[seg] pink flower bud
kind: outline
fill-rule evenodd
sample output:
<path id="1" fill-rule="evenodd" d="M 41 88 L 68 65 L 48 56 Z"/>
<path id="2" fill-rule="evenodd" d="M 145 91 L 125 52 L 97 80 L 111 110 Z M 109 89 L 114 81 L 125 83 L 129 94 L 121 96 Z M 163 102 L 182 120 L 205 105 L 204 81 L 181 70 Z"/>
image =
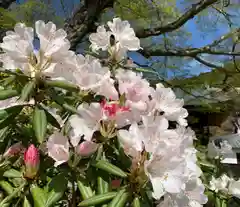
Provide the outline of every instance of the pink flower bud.
<path id="1" fill-rule="evenodd" d="M 90 141 L 85 141 L 81 143 L 77 148 L 77 152 L 80 156 L 87 157 L 91 156 L 95 151 L 96 153 L 97 147 L 98 149 L 98 144 L 95 143 Z"/>
<path id="2" fill-rule="evenodd" d="M 19 142 L 12 145 L 12 146 L 7 149 L 3 156 L 4 157 L 6 158 L 16 156 L 20 153 L 25 149 L 21 142 Z"/>
<path id="3" fill-rule="evenodd" d="M 40 159 L 38 150 L 33 144 L 29 146 L 29 147 L 25 152 L 24 156 L 25 168 L 25 177 L 32 179 L 36 176 L 39 169 Z"/>

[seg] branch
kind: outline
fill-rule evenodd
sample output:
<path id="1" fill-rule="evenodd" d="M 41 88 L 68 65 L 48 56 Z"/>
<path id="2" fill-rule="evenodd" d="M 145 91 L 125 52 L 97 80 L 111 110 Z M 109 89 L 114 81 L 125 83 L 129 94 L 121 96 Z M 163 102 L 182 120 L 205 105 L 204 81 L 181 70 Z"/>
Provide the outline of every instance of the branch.
<path id="1" fill-rule="evenodd" d="M 83 4 L 75 11 L 71 18 L 67 19 L 65 22 L 64 28 L 68 35 L 68 39 L 71 43 L 71 48 L 72 50 L 76 50 L 77 44 L 90 32 L 91 32 L 92 28 L 96 28 L 94 26 L 95 23 L 98 19 L 100 15 L 104 10 L 105 9 L 109 7 L 113 7 L 114 0 L 85 0 Z"/>
<path id="2" fill-rule="evenodd" d="M 237 29 L 232 31 L 222 36 L 217 40 L 214 41 L 210 44 L 200 48 L 184 48 L 176 50 L 160 50 L 162 49 L 150 50 L 146 49 L 138 51 L 147 58 L 151 57 L 152 56 L 169 56 L 188 57 L 193 57 L 193 58 L 200 54 L 209 54 L 216 55 L 235 56 L 240 56 L 240 54 L 239 52 L 229 51 L 231 52 L 222 51 L 218 51 L 211 49 L 216 46 L 217 46 L 222 42 L 227 39 L 235 35 L 240 33 L 240 28 Z"/>
<path id="3" fill-rule="evenodd" d="M 208 67 L 216 69 L 220 69 L 224 70 L 226 69 L 220 66 L 209 62 L 197 56 L 193 58 L 195 59 L 195 60 Z"/>
<path id="4" fill-rule="evenodd" d="M 188 21 L 193 18 L 198 14 L 205 9 L 218 1 L 219 0 L 201 0 L 199 3 L 195 4 L 192 5 L 192 8 L 187 11 L 175 21 L 164 26 L 162 26 L 154 28 L 143 29 L 136 32 L 136 36 L 140 38 L 145 38 L 151 36 L 155 36 L 163 34 L 169 32 L 171 32 L 179 28 L 185 24 Z"/>

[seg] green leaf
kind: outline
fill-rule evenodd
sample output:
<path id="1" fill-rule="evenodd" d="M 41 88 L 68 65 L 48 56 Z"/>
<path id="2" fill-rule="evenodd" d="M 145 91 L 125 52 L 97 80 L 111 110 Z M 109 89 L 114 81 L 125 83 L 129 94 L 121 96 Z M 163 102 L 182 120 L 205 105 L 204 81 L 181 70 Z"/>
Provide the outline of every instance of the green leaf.
<path id="1" fill-rule="evenodd" d="M 13 115 L 20 113 L 23 107 L 23 105 L 16 105 L 18 106 L 14 106 L 3 109 L 0 110 L 0 120 L 6 119 L 8 117 L 12 114 L 15 114 Z"/>
<path id="2" fill-rule="evenodd" d="M 26 195 L 24 198 L 23 205 L 22 207 L 31 207 L 31 205 L 27 198 L 26 199 Z"/>
<path id="3" fill-rule="evenodd" d="M 35 88 L 35 81 L 31 81 L 27 83 L 24 87 L 21 92 L 21 97 L 19 98 L 23 101 L 25 101 L 29 99 L 32 93 Z"/>
<path id="4" fill-rule="evenodd" d="M 0 90 L 0 100 L 3 100 L 17 96 L 19 94 L 18 91 L 10 89 L 5 89 L 7 90 Z"/>
<path id="5" fill-rule="evenodd" d="M 11 193 L 11 194 L 4 198 L 5 199 L 1 201 L 0 206 L 2 207 L 2 206 L 7 204 L 15 197 L 20 193 L 26 184 L 25 182 L 23 183 Z"/>
<path id="6" fill-rule="evenodd" d="M 107 201 L 108 201 L 115 197 L 118 194 L 115 192 L 110 192 L 106 193 L 99 195 L 94 196 L 89 198 L 85 200 L 78 204 L 80 205 L 77 206 L 83 207 L 88 206 L 92 206 L 104 203 Z"/>
<path id="7" fill-rule="evenodd" d="M 203 161 L 198 161 L 198 163 L 202 166 L 204 166 L 210 168 L 215 168 L 217 167 L 213 164 L 205 160 L 204 161 L 202 160 Z"/>
<path id="8" fill-rule="evenodd" d="M 96 167 L 105 171 L 109 172 L 111 174 L 116 175 L 122 177 L 127 177 L 127 174 L 119 168 L 116 166 L 112 164 L 107 161 L 103 160 L 98 160 L 100 161 L 95 161 L 97 162 L 93 165 Z"/>
<path id="9" fill-rule="evenodd" d="M 49 110 L 44 109 L 47 119 L 47 122 L 51 124 L 52 126 L 57 128 L 60 129 L 61 127 L 59 123 L 56 119 L 52 114 L 47 111 Z"/>
<path id="10" fill-rule="evenodd" d="M 78 114 L 78 112 L 76 108 L 75 107 L 65 103 L 62 105 L 63 108 L 74 114 Z"/>
<path id="11" fill-rule="evenodd" d="M 98 194 L 103 194 L 108 192 L 109 190 L 109 184 L 106 179 L 107 178 L 102 177 L 104 176 L 99 176 L 97 177 L 98 189 Z"/>
<path id="12" fill-rule="evenodd" d="M 70 91 L 79 91 L 79 89 L 76 85 L 63 81 L 53 80 L 55 81 L 51 80 L 47 80 L 46 82 L 45 80 L 46 85 L 53 87 L 56 87 Z"/>
<path id="13" fill-rule="evenodd" d="M 79 190 L 82 196 L 83 200 L 85 200 L 93 196 L 94 194 L 91 188 L 88 184 L 81 182 L 83 181 L 78 180 L 77 183 Z"/>
<path id="14" fill-rule="evenodd" d="M 0 181 L 0 187 L 5 191 L 6 191 L 7 194 L 10 195 L 14 192 L 14 188 L 12 186 L 9 182 L 5 181 L 1 180 L 3 181 Z"/>
<path id="15" fill-rule="evenodd" d="M 108 207 L 124 207 L 126 203 L 129 196 L 129 193 L 125 191 L 127 190 L 124 189 L 118 192 L 118 193 L 113 200 L 109 203 Z"/>
<path id="16" fill-rule="evenodd" d="M 132 207 L 141 207 L 141 203 L 140 202 L 139 197 L 135 197 L 132 203 Z"/>
<path id="17" fill-rule="evenodd" d="M 37 107 L 35 107 L 35 109 L 33 119 L 33 126 L 35 134 L 36 137 L 39 143 L 42 143 L 44 140 L 47 129 L 47 119 L 46 114 L 44 109 L 41 109 Z"/>
<path id="18" fill-rule="evenodd" d="M 64 193 L 67 188 L 67 184 L 68 182 L 64 174 L 60 174 L 56 176 L 51 180 L 51 181 L 48 186 L 48 191 L 51 191 L 48 193 L 47 200 L 45 206 L 48 207 L 54 206 L 55 203 L 61 199 L 64 194 Z"/>
<path id="19" fill-rule="evenodd" d="M 33 185 L 30 190 L 33 198 L 34 203 L 34 207 L 45 207 L 45 204 L 47 200 L 47 196 L 44 191 L 44 190 L 35 185 L 35 186 Z"/>
<path id="20" fill-rule="evenodd" d="M 6 86 L 10 85 L 11 84 L 15 81 L 16 81 L 16 76 L 14 75 L 12 75 L 8 77 L 3 80 L 3 85 Z"/>
<path id="21" fill-rule="evenodd" d="M 21 172 L 14 169 L 10 169 L 6 171 L 3 173 L 4 178 L 5 177 L 12 178 L 21 178 L 22 177 L 22 173 Z"/>
<path id="22" fill-rule="evenodd" d="M 10 131 L 9 127 L 5 127 L 5 128 L 0 129 L 0 142 L 3 142 L 4 140 L 7 136 Z"/>
<path id="23" fill-rule="evenodd" d="M 0 122 L 0 129 L 2 129 L 14 123 L 13 122 L 13 121 L 15 118 L 21 111 L 23 107 L 23 105 L 17 105 L 19 106 L 14 106 L 7 109 L 5 109 L 9 115 L 4 119 L 3 118 Z"/>
<path id="24" fill-rule="evenodd" d="M 228 203 L 226 199 L 223 199 L 221 203 L 221 207 L 227 207 L 228 205 Z"/>

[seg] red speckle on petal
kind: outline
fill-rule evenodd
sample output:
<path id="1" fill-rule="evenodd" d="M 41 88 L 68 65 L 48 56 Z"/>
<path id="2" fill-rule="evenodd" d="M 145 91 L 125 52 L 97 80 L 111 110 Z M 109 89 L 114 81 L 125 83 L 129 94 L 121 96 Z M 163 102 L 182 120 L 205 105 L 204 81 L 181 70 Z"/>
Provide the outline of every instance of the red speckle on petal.
<path id="1" fill-rule="evenodd" d="M 106 115 L 110 117 L 115 117 L 119 111 L 120 112 L 130 111 L 130 108 L 126 106 L 122 106 L 119 104 L 115 102 L 109 103 L 106 102 L 106 100 L 103 100 L 100 104 L 102 108 L 102 109 Z"/>

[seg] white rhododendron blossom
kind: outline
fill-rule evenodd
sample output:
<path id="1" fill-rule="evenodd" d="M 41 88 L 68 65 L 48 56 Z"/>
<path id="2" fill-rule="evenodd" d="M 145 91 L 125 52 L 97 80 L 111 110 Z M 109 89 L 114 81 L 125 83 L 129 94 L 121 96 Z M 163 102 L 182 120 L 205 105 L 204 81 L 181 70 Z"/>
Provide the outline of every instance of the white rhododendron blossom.
<path id="1" fill-rule="evenodd" d="M 14 70 L 18 68 L 28 75 L 32 77 L 36 77 L 40 76 L 45 75 L 63 78 L 70 71 L 66 71 L 65 70 L 63 74 L 62 71 L 58 71 L 56 65 L 60 63 L 63 65 L 66 63 L 71 62 L 72 54 L 69 50 L 70 46 L 69 42 L 66 38 L 67 35 L 65 31 L 61 29 L 56 30 L 56 25 L 49 21 L 46 25 L 42 20 L 35 22 L 35 31 L 40 41 L 40 48 L 36 51 L 33 44 L 34 36 L 34 29 L 26 26 L 22 23 L 17 23 L 13 31 L 8 31 L 3 39 L 3 43 L 0 44 L 0 46 L 5 53 L 1 54 L 0 61 L 3 62 L 3 67 L 7 69 Z"/>
<path id="2" fill-rule="evenodd" d="M 69 157 L 69 143 L 67 137 L 64 136 L 60 133 L 57 132 L 50 136 L 47 143 L 48 155 L 55 160 L 55 162 L 54 166 L 57 166 L 63 163 L 68 161 Z"/>
<path id="3" fill-rule="evenodd" d="M 222 192 L 229 195 L 234 196 L 238 198 L 240 198 L 240 180 L 236 180 L 227 176 L 228 175 L 224 174 L 217 178 L 213 177 L 212 178 L 209 184 L 210 186 L 209 188 L 213 191 L 218 192 Z"/>
<path id="4" fill-rule="evenodd" d="M 100 49 L 109 52 L 108 57 L 105 62 L 89 55 L 84 56 L 69 50 L 70 44 L 66 38 L 67 34 L 61 29 L 57 30 L 55 25 L 50 22 L 46 24 L 38 20 L 35 25 L 37 35 L 40 41 L 40 49 L 35 52 L 33 43 L 34 31 L 23 24 L 17 24 L 13 32 L 8 32 L 0 45 L 4 52 L 0 58 L 6 69 L 14 70 L 18 68 L 28 76 L 34 79 L 38 77 L 45 81 L 46 76 L 59 79 L 63 79 L 76 85 L 79 90 L 73 97 L 77 97 L 82 92 L 88 95 L 75 98 L 78 106 L 72 115 L 63 120 L 59 117 L 55 111 L 47 110 L 59 122 L 61 129 L 65 124 L 66 119 L 70 126 L 68 132 L 54 132 L 47 140 L 47 153 L 55 162 L 55 167 L 67 162 L 71 163 L 71 157 L 74 156 L 73 163 L 69 165 L 75 169 L 81 157 L 87 159 L 93 155 L 100 147 L 110 149 L 116 154 L 115 151 L 122 149 L 126 156 L 130 161 L 128 178 L 130 189 L 143 189 L 148 183 L 152 188 L 152 197 L 157 200 L 159 207 L 199 207 L 206 203 L 207 199 L 204 193 L 204 186 L 199 178 L 202 173 L 197 164 L 196 150 L 193 145 L 193 141 L 196 137 L 193 131 L 187 127 L 186 118 L 188 114 L 187 110 L 183 108 L 184 103 L 182 99 L 177 98 L 171 88 L 165 88 L 161 83 L 152 88 L 148 81 L 144 78 L 143 74 L 135 72 L 119 65 L 117 61 L 123 60 L 126 56 L 128 51 L 136 51 L 140 49 L 140 43 L 129 23 L 118 18 L 114 18 L 112 22 L 107 23 L 108 27 L 99 26 L 96 33 L 90 35 L 91 49 L 95 52 Z M 238 193 L 235 188 L 233 184 L 234 192 Z M 90 163 L 86 168 L 91 167 Z"/>
<path id="5" fill-rule="evenodd" d="M 94 33 L 90 35 L 89 39 L 92 44 L 91 45 L 91 46 L 93 50 L 97 50 L 102 49 L 103 51 L 108 50 L 114 59 L 120 60 L 124 57 L 126 56 L 126 52 L 129 50 L 130 51 L 136 51 L 140 49 L 140 41 L 136 36 L 134 30 L 130 26 L 129 22 L 127 21 L 123 21 L 122 22 L 120 18 L 114 18 L 112 23 L 110 20 L 107 24 L 109 28 L 109 30 L 105 30 L 107 29 L 102 25 L 97 28 L 97 33 Z"/>

